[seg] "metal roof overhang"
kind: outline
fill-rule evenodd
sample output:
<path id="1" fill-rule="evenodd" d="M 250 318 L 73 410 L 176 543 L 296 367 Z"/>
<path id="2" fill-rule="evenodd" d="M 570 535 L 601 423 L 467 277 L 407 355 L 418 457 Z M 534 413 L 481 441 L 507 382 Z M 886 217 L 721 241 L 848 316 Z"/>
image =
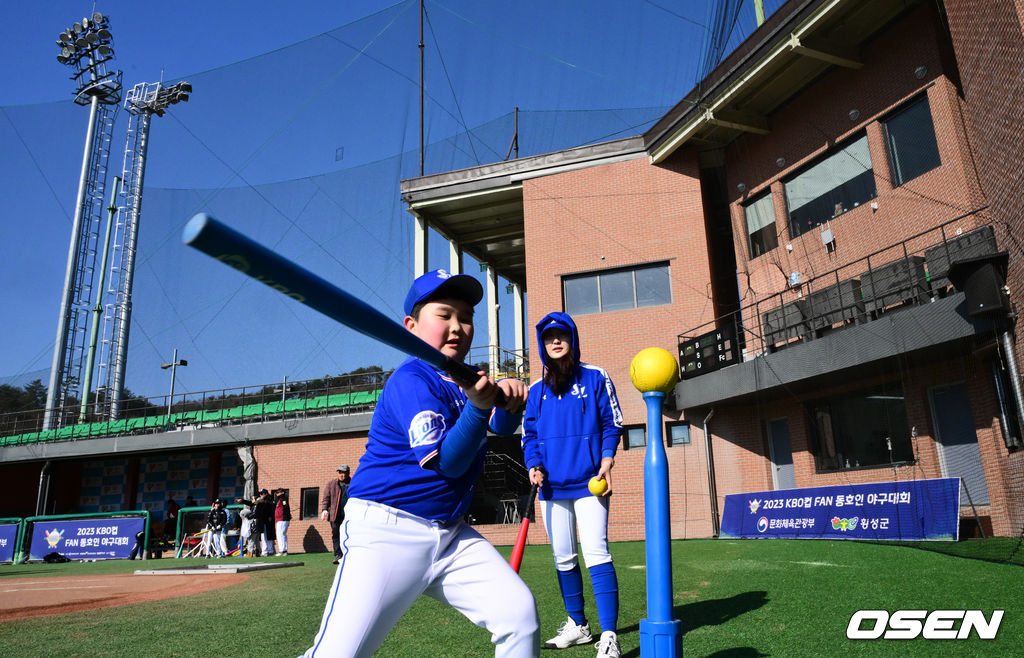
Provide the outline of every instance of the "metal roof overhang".
<path id="1" fill-rule="evenodd" d="M 683 146 L 706 150 L 721 148 L 745 133 L 766 134 L 771 130 L 771 114 L 793 98 L 833 67 L 860 68 L 862 46 L 896 18 L 918 4 L 919 0 L 807 0 L 786 4 L 690 93 L 644 135 L 651 164 L 661 163 Z"/>
<path id="2" fill-rule="evenodd" d="M 645 157 L 641 137 L 634 137 L 514 160 L 401 181 L 401 194 L 410 212 L 425 221 L 440 234 L 478 261 L 493 267 L 498 274 L 526 290 L 526 266 L 522 183 L 525 179 L 571 171 L 597 165 Z"/>
<path id="3" fill-rule="evenodd" d="M 701 151 L 721 148 L 745 133 L 769 133 L 771 113 L 794 97 L 833 66 L 859 68 L 861 45 L 922 0 L 806 0 L 786 3 L 703 81 L 644 135 L 514 160 L 401 181 L 401 193 L 409 211 L 478 261 L 494 267 L 498 274 L 527 290 L 522 194 L 522 180 L 638 157 L 646 157 L 658 164 L 686 145 Z"/>

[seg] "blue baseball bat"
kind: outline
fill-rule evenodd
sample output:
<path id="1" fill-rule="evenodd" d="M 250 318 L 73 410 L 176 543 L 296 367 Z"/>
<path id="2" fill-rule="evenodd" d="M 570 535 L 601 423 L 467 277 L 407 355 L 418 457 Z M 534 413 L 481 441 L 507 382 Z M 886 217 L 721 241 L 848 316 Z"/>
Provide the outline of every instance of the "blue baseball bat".
<path id="1" fill-rule="evenodd" d="M 205 213 L 198 213 L 189 220 L 183 231 L 183 242 L 287 296 L 365 335 L 422 360 L 452 376 L 457 382 L 472 386 L 481 376 L 473 367 L 445 355 L 375 308 L 286 258 L 227 226 Z M 500 389 L 495 404 L 501 407 L 504 398 Z"/>

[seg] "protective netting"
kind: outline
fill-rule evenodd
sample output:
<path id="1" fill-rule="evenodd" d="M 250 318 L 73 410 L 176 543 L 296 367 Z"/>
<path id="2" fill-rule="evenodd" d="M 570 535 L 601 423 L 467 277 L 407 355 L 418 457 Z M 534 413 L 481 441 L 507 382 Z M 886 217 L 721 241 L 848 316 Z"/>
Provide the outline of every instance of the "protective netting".
<path id="1" fill-rule="evenodd" d="M 147 155 L 126 386 L 141 395 L 158 395 L 166 386 L 166 374 L 158 369 L 176 347 L 190 365 L 177 371 L 179 392 L 321 376 L 367 365 L 395 365 L 399 356 L 181 246 L 180 229 L 193 213 L 206 211 L 395 316 L 412 274 L 412 220 L 399 197 L 399 180 L 419 175 L 418 1 L 406 1 L 294 45 L 186 78 L 194 86 L 190 100 L 153 119 Z M 523 11 L 514 25 L 494 9 L 467 2 L 427 2 L 424 30 L 425 63 L 424 170 L 427 174 L 504 160 L 516 135 L 519 157 L 640 134 L 696 84 L 700 66 L 721 55 L 723 34 L 731 50 L 756 28 L 752 3 L 746 3 L 739 23 L 714 30 L 717 45 L 712 53 L 707 22 L 717 18 L 709 6 L 675 8 L 657 3 L 611 5 L 601 12 L 560 5 Z M 0 353 L 6 376 L 49 368 L 88 111 L 67 101 L 0 108 L 0 142 L 6 170 L 21 174 L 0 181 L 7 204 L 8 245 L 0 272 L 11 293 L 6 306 L 11 329 Z M 122 168 L 127 113 L 121 109 L 112 144 L 107 186 Z M 431 240 L 430 267 L 447 266 L 447 244 Z M 501 319 L 501 345 L 512 346 L 511 313 Z M 125 88 L 135 85 L 132 62 L 114 60 L 125 72 Z M 488 333 L 482 321 L 476 344 L 486 343 Z M 499 280 L 500 304 L 512 307 Z M 478 273 L 477 264 L 467 257 L 466 272 Z M 118 15 L 110 14 L 116 42 Z M 768 2 L 769 15 L 781 2 Z M 64 75 L 55 62 L 54 78 Z"/>
<path id="2" fill-rule="evenodd" d="M 148 153 L 126 385 L 140 395 L 164 394 L 168 375 L 158 367 L 177 348 L 190 365 L 177 371 L 179 392 L 312 378 L 370 365 L 394 366 L 402 355 L 342 327 L 180 245 L 181 228 L 191 215 L 204 210 L 396 317 L 412 274 L 412 220 L 399 196 L 399 181 L 419 175 L 417 1 L 407 0 L 378 13 L 294 45 L 232 65 L 186 77 L 195 89 L 190 102 L 154 119 Z M 751 2 L 695 3 L 682 10 L 661 2 L 624 3 L 607 15 L 549 2 L 533 29 L 552 34 L 548 40 L 527 39 L 490 18 L 484 2 L 427 2 L 426 49 L 425 173 L 434 173 L 503 160 L 515 135 L 521 157 L 643 133 L 755 28 Z M 69 101 L 0 108 L 0 157 L 13 175 L 0 180 L 6 206 L 4 255 L 0 267 L 4 289 L 5 340 L 0 342 L 0 359 L 9 377 L 44 371 L 49 366 L 87 117 L 87 111 Z M 869 375 L 920 393 L 930 375 L 923 367 L 898 361 Z M 707 520 L 707 494 L 688 484 L 676 509 L 690 522 Z M 122 110 L 111 149 L 110 177 L 121 170 L 126 115 Z M 971 371 L 966 353 L 948 378 L 968 381 L 991 375 Z M 761 427 L 777 401 L 765 398 L 751 405 L 751 416 Z M 447 244 L 431 240 L 430 267 L 447 266 Z M 795 419 L 804 413 L 802 391 L 783 391 Z M 501 345 L 512 345 L 511 313 L 502 316 Z M 927 398 L 917 397 L 911 414 L 924 419 L 929 413 Z M 698 483 L 704 464 L 692 459 L 683 465 Z M 486 319 L 479 317 L 476 346 L 487 342 Z M 764 447 L 736 445 L 736 456 Z M 499 283 L 499 304 L 513 307 Z M 998 557 L 1019 555 L 1019 541 Z M 477 264 L 467 259 L 466 272 L 477 274 Z M 770 16 L 780 2 L 765 3 Z"/>

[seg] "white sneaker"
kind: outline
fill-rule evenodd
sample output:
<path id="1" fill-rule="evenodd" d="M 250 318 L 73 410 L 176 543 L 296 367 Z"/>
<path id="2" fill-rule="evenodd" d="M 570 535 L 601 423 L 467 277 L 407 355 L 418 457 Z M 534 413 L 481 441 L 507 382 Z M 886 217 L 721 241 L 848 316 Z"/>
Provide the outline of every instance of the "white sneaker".
<path id="1" fill-rule="evenodd" d="M 620 650 L 616 633 L 612 631 L 604 631 L 601 635 L 597 650 L 597 658 L 620 658 Z"/>
<path id="2" fill-rule="evenodd" d="M 571 617 L 559 629 L 558 635 L 544 643 L 544 648 L 552 649 L 564 649 L 576 645 L 588 644 L 594 640 L 590 630 L 589 624 L 577 625 Z"/>

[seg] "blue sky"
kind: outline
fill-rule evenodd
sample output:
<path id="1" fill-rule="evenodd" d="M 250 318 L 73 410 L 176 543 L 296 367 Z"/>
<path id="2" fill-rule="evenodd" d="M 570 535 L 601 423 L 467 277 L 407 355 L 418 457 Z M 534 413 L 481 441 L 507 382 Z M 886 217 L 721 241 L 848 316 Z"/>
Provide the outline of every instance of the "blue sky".
<path id="1" fill-rule="evenodd" d="M 111 17 L 116 59 L 127 89 L 138 82 L 189 80 L 195 87 L 191 100 L 153 122 L 144 196 L 127 386 L 140 395 L 163 395 L 169 376 L 158 367 L 177 348 L 190 367 L 179 370 L 177 391 L 194 391 L 311 378 L 367 365 L 394 366 L 401 357 L 222 269 L 180 246 L 180 228 L 194 212 L 208 211 L 397 317 L 411 274 L 411 220 L 399 200 L 398 181 L 416 173 L 418 79 L 416 2 L 343 2 L 320 0 L 284 5 L 266 0 L 162 3 L 121 0 L 97 2 L 13 2 L 4 8 L 8 29 L 0 48 L 7 62 L 0 91 L 0 188 L 7 206 L 0 249 L 4 340 L 0 342 L 0 380 L 49 370 L 88 112 L 72 103 L 69 70 L 56 61 L 58 32 L 97 9 Z M 502 160 L 511 138 L 511 108 L 521 107 L 520 144 L 523 155 L 636 134 L 694 86 L 710 14 L 704 0 L 684 3 L 612 0 L 501 3 L 472 0 L 427 1 L 427 173 Z M 110 169 L 116 173 L 123 157 L 126 113 L 121 111 L 111 147 Z M 737 20 L 731 47 L 753 28 L 753 8 L 746 1 Z M 430 265 L 445 266 L 446 249 L 435 242 Z M 502 344 L 511 347 L 510 317 L 501 317 Z"/>

